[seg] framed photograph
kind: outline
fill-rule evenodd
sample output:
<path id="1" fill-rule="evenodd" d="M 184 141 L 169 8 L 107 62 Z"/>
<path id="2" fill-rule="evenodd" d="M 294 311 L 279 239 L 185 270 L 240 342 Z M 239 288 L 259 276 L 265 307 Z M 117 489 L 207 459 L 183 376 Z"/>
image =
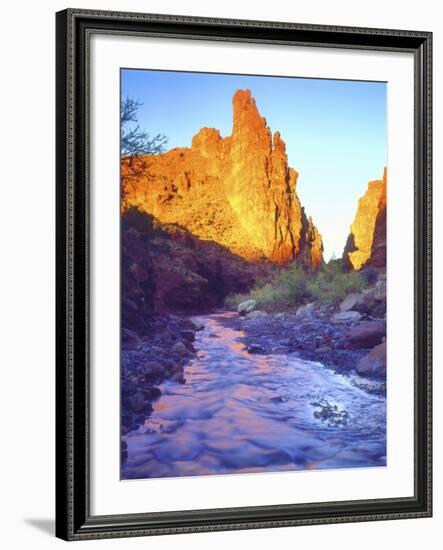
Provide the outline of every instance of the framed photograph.
<path id="1" fill-rule="evenodd" d="M 431 33 L 423 32 L 70 9 L 57 14 L 56 60 L 57 66 L 57 355 L 56 534 L 67 540 L 429 517 L 432 509 L 431 444 Z"/>

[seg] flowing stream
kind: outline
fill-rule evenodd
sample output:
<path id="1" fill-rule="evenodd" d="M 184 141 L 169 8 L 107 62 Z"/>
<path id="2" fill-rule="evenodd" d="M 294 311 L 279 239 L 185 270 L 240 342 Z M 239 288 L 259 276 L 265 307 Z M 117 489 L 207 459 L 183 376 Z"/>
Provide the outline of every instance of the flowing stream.
<path id="1" fill-rule="evenodd" d="M 206 328 L 196 334 L 197 357 L 185 369 L 186 385 L 167 381 L 161 385 L 162 396 L 153 404 L 154 411 L 143 427 L 126 435 L 129 458 L 122 463 L 121 479 L 148 478 L 250 472 L 330 468 L 385 466 L 386 462 L 386 398 L 371 395 L 357 388 L 344 376 L 336 374 L 319 364 L 302 360 L 292 355 L 250 355 L 239 340 L 242 333 L 230 326 L 231 312 L 197 317 Z"/>

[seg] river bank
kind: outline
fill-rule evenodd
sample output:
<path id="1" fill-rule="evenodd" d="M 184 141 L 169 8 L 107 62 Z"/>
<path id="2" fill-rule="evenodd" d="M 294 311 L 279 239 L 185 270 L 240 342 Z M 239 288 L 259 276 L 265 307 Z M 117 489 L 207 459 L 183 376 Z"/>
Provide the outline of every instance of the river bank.
<path id="1" fill-rule="evenodd" d="M 381 395 L 386 395 L 386 381 L 385 376 L 370 377 L 360 376 L 356 369 L 357 365 L 366 358 L 374 345 L 380 344 L 386 335 L 386 325 L 384 320 L 364 320 L 357 323 L 351 319 L 339 322 L 332 322 L 332 315 L 324 314 L 312 308 L 307 308 L 300 313 L 281 313 L 262 315 L 251 318 L 236 316 L 233 321 L 236 329 L 245 333 L 241 340 L 250 354 L 294 354 L 301 359 L 317 362 L 339 374 L 348 376 L 357 386 L 365 391 Z M 356 333 L 370 341 L 372 346 L 364 341 L 355 345 L 350 338 Z"/>
<path id="2" fill-rule="evenodd" d="M 196 353 L 193 343 L 197 331 L 201 330 L 203 326 L 185 317 L 173 315 L 158 315 L 151 318 L 149 333 L 141 337 L 136 332 L 123 329 L 122 334 L 121 357 L 121 434 L 123 435 L 142 426 L 153 411 L 153 402 L 160 397 L 161 393 L 159 386 L 165 380 L 170 380 L 179 384 L 185 384 L 184 367 Z M 126 449 L 123 445 L 123 457 Z"/>

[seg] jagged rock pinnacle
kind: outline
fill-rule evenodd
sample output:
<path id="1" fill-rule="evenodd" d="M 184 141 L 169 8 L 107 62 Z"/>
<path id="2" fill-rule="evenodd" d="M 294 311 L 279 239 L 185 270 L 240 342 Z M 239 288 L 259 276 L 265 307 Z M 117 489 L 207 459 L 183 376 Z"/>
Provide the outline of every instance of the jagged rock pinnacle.
<path id="1" fill-rule="evenodd" d="M 142 167 L 132 177 L 128 159 L 122 159 L 123 210 L 133 206 L 154 216 L 164 223 L 178 224 L 202 239 L 218 242 L 237 254 L 249 260 L 267 259 L 280 264 L 285 264 L 300 257 L 303 250 L 303 262 L 316 267 L 323 261 L 321 237 L 311 220 L 304 219 L 300 202 L 296 192 L 297 172 L 288 166 L 285 144 L 278 131 L 273 135 L 259 111 L 250 90 L 237 90 L 233 97 L 233 128 L 231 136 L 222 138 L 218 130 L 211 128 L 202 128 L 193 138 L 191 148 L 177 148 L 160 155 L 153 155 L 132 159 Z"/>

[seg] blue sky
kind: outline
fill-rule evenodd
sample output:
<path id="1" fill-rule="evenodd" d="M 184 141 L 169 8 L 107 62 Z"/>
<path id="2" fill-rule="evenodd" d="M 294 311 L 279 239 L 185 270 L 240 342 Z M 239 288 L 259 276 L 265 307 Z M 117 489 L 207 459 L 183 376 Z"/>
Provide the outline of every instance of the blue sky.
<path id="1" fill-rule="evenodd" d="M 192 138 L 202 126 L 218 128 L 223 136 L 231 135 L 232 127 L 232 97 L 237 89 L 250 89 L 260 112 L 265 117 L 272 132 L 279 131 L 286 144 L 289 164 L 299 172 L 297 192 L 307 214 L 311 215 L 323 238 L 326 260 L 334 253 L 337 257 L 341 255 L 357 206 L 358 199 L 366 190 L 368 181 L 381 178 L 387 160 L 386 83 L 375 82 L 196 73 L 123 69 L 121 73 L 122 97 L 129 96 L 143 103 L 139 111 L 139 125 L 151 134 L 162 133 L 168 137 L 167 149 L 179 146 L 190 147 Z"/>

